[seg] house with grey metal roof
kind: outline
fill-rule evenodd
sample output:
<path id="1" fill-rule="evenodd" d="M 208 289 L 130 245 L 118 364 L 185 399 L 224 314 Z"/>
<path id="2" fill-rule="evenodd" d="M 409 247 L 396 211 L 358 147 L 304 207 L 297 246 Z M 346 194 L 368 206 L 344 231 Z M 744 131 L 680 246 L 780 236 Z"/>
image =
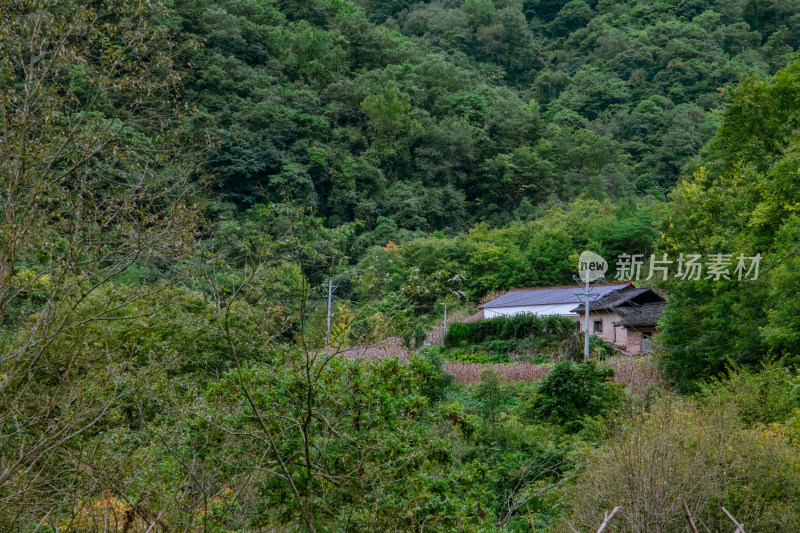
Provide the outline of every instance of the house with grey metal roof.
<path id="1" fill-rule="evenodd" d="M 538 316 L 550 316 L 554 315 L 570 317 L 577 320 L 580 316 L 573 310 L 581 301 L 580 293 L 581 289 L 577 284 L 568 286 L 530 288 L 524 289 L 513 289 L 502 295 L 480 306 L 483 313 L 483 317 L 487 319 L 502 316 L 514 316 L 520 314 L 530 314 Z M 634 287 L 630 282 L 618 282 L 616 283 L 592 284 L 592 292 L 601 298 L 619 290 Z"/>

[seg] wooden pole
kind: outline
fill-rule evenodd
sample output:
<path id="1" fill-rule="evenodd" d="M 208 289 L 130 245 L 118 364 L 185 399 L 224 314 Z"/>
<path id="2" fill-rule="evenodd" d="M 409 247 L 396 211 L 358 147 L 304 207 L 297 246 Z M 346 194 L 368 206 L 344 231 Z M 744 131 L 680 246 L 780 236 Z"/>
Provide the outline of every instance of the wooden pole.
<path id="1" fill-rule="evenodd" d="M 617 507 L 614 507 L 610 514 L 606 514 L 603 522 L 600 526 L 596 533 L 602 533 L 605 529 L 609 521 L 616 513 L 619 509 L 619 506 L 615 506 Z"/>
<path id="2" fill-rule="evenodd" d="M 692 518 L 691 514 L 685 501 L 681 498 L 679 498 L 684 513 L 686 517 L 690 527 L 693 533 L 699 533 L 697 528 Z"/>
<path id="3" fill-rule="evenodd" d="M 729 511 L 723 506 L 721 506 L 721 508 L 726 515 L 732 520 L 737 527 L 737 528 L 734 533 L 745 533 L 744 527 L 743 524 L 739 523 Z"/>
<path id="4" fill-rule="evenodd" d="M 532 533 L 536 533 L 536 531 L 533 518 L 530 511 L 528 503 L 526 503 L 526 507 L 529 518 L 530 524 L 532 529 Z"/>
<path id="5" fill-rule="evenodd" d="M 706 533 L 712 533 L 711 531 L 705 524 L 700 517 L 699 519 L 698 517 L 698 521 L 700 525 L 701 525 Z"/>

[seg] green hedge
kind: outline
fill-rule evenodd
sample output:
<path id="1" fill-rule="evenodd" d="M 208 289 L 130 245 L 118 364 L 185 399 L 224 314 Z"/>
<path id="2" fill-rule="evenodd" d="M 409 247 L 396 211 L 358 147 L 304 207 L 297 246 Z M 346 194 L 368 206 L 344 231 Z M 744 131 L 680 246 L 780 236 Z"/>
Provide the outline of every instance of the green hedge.
<path id="1" fill-rule="evenodd" d="M 525 314 L 512 317 L 500 317 L 468 323 L 455 323 L 450 326 L 444 339 L 444 346 L 448 348 L 465 347 L 472 345 L 480 345 L 495 341 L 509 341 L 530 338 L 541 339 L 541 345 L 560 342 L 566 339 L 576 331 L 575 322 L 569 318 L 555 316 L 541 317 Z"/>

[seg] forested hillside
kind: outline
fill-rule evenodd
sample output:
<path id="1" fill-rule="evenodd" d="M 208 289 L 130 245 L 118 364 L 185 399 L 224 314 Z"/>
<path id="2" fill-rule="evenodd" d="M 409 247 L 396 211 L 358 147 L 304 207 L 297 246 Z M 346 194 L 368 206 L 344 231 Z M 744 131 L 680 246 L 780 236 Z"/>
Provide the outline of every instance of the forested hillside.
<path id="1" fill-rule="evenodd" d="M 181 39 L 191 39 L 196 45 L 181 58 L 186 104 L 198 108 L 187 129 L 199 140 L 213 143 L 204 167 L 216 177 L 214 198 L 242 209 L 256 203 L 292 200 L 312 207 L 330 226 L 360 219 L 365 234 L 384 227 L 368 240 L 385 246 L 385 227 L 422 232 L 440 230 L 453 234 L 481 221 L 503 226 L 515 211 L 571 200 L 581 193 L 597 199 L 663 195 L 673 187 L 684 163 L 696 155 L 716 129 L 713 111 L 720 106 L 726 89 L 748 74 L 773 74 L 797 47 L 800 3 L 756 0 L 707 2 L 554 2 L 477 0 L 421 2 L 363 0 L 358 7 L 344 0 L 249 2 L 237 0 L 178 2 L 169 23 Z"/>
<path id="2" fill-rule="evenodd" d="M 663 249 L 692 249 L 708 253 L 763 254 L 764 260 L 758 280 L 744 284 L 735 278 L 722 284 L 685 282 L 674 284 L 672 304 L 666 320 L 665 342 L 670 351 L 669 374 L 689 387 L 698 376 L 718 374 L 729 363 L 751 365 L 772 358 L 794 365 L 800 352 L 798 260 L 800 249 L 800 190 L 800 148 L 797 135 L 800 122 L 800 62 L 794 61 L 770 79 L 748 78 L 733 92 L 731 101 L 722 116 L 721 126 L 699 161 L 687 168 L 687 177 L 674 192 L 669 214 L 664 221 L 667 238 Z"/>
<path id="3" fill-rule="evenodd" d="M 587 533 L 599 530 L 627 533 L 680 533 L 695 521 L 706 531 L 731 531 L 800 532 L 800 87 L 800 0 L 572 0 L 92 0 L 0 0 L 0 533 L 532 532 Z M 575 284 L 578 256 L 586 249 L 613 261 L 621 254 L 696 254 L 760 258 L 759 276 L 642 278 L 632 290 L 665 306 L 649 353 L 630 354 L 598 335 L 579 337 L 571 317 L 526 315 L 482 321 L 477 304 L 511 288 Z"/>

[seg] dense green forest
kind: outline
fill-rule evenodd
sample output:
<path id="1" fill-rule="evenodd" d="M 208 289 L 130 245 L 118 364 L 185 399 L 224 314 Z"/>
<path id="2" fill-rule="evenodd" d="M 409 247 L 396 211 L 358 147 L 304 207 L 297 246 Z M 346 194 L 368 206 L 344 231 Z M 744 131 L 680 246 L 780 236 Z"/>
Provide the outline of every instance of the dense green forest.
<path id="1" fill-rule="evenodd" d="M 344 1 L 253 2 L 227 1 L 176 2 L 171 23 L 180 38 L 196 43 L 184 58 L 185 101 L 198 109 L 187 128 L 197 139 L 214 141 L 204 167 L 216 176 L 215 198 L 242 209 L 254 203 L 292 201 L 310 206 L 331 225 L 363 220 L 364 241 L 384 245 L 386 234 L 441 230 L 450 235 L 467 229 L 478 220 L 504 226 L 510 216 L 531 217 L 544 207 L 583 194 L 594 199 L 630 199 L 650 195 L 662 198 L 677 181 L 681 167 L 696 154 L 717 128 L 713 112 L 720 107 L 725 90 L 749 74 L 773 74 L 799 45 L 800 4 L 796 2 L 733 1 L 707 2 L 534 2 L 510 1 L 364 2 L 360 9 Z"/>
<path id="2" fill-rule="evenodd" d="M 617 506 L 605 532 L 687 532 L 687 512 L 707 531 L 732 530 L 731 515 L 750 531 L 800 531 L 800 56 L 800 1 L 750 0 L 432 0 L 119 0 L 0 0 L 0 489 L 0 532 L 99 532 L 594 532 Z M 650 284 L 668 300 L 653 355 L 630 358 L 596 337 L 587 362 L 569 319 L 529 317 L 458 323 L 489 296 L 516 287 L 574 284 L 578 255 L 588 249 L 612 260 L 621 254 L 761 254 L 758 279 L 655 280 Z M 440 327 L 448 308 L 450 330 Z"/>

